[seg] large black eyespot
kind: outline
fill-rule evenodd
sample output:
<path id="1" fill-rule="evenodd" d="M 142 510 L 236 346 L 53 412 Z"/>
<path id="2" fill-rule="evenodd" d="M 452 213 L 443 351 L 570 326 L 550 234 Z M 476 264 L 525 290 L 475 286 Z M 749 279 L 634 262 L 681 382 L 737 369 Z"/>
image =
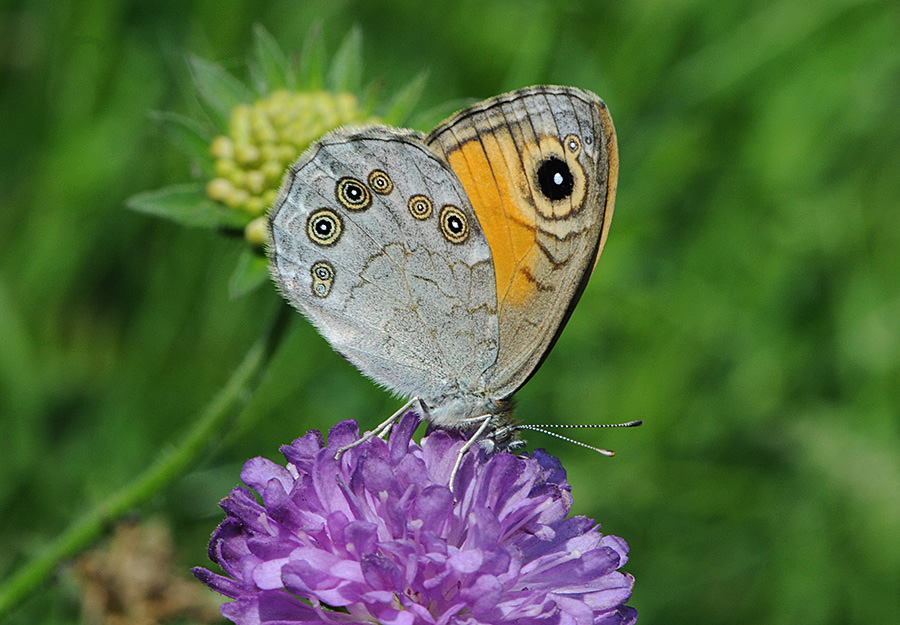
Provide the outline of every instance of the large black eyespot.
<path id="1" fill-rule="evenodd" d="M 335 276 L 335 272 L 331 264 L 325 261 L 318 261 L 311 267 L 312 285 L 312 291 L 315 296 L 322 298 L 327 297 L 330 293 Z"/>
<path id="2" fill-rule="evenodd" d="M 571 195 L 574 187 L 574 178 L 568 164 L 556 156 L 552 156 L 541 163 L 537 171 L 538 182 L 543 195 L 552 201 L 563 200 Z"/>
<path id="3" fill-rule="evenodd" d="M 452 243 L 457 244 L 461 244 L 467 240 L 469 233 L 469 228 L 468 221 L 465 214 L 458 207 L 451 205 L 446 205 L 441 209 L 439 221 L 441 232 L 446 239 Z"/>
<path id="4" fill-rule="evenodd" d="M 336 196 L 339 202 L 349 209 L 358 211 L 363 210 L 369 207 L 371 203 L 371 195 L 367 187 L 360 181 L 350 177 L 346 177 L 339 180 L 336 187 Z"/>
<path id="5" fill-rule="evenodd" d="M 368 177 L 368 182 L 373 191 L 383 195 L 387 195 L 391 193 L 394 185 L 390 177 L 383 170 L 373 170 Z"/>
<path id="6" fill-rule="evenodd" d="M 408 208 L 413 217 L 422 221 L 426 220 L 432 215 L 433 209 L 433 205 L 431 201 L 427 196 L 419 194 L 411 197 L 408 201 Z"/>
<path id="7" fill-rule="evenodd" d="M 330 209 L 325 208 L 317 211 L 310 216 L 307 222 L 307 233 L 310 239 L 315 243 L 322 246 L 329 246 L 334 244 L 340 237 L 342 233 L 342 223 L 340 218 L 335 212 Z"/>

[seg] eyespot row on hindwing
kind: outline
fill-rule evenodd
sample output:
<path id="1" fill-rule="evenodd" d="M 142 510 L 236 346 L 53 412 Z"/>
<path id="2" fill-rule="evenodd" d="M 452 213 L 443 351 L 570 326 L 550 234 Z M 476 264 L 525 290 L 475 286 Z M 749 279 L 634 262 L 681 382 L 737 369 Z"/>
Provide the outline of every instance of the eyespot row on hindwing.
<path id="1" fill-rule="evenodd" d="M 340 206 L 352 212 L 363 212 L 372 206 L 373 194 L 388 196 L 394 191 L 394 182 L 384 170 L 376 169 L 367 174 L 366 183 L 351 176 L 340 177 L 335 186 L 335 196 Z M 335 209 L 324 207 L 312 212 L 307 220 L 306 231 L 309 240 L 321 247 L 330 247 L 338 242 L 343 232 L 343 219 Z M 460 208 L 451 204 L 446 204 L 439 210 L 438 227 L 441 234 L 449 243 L 462 244 L 467 240 L 470 232 L 467 216 Z M 311 268 L 313 294 L 319 297 L 327 297 L 333 285 L 336 273 L 334 267 L 326 261 L 317 261 Z M 407 201 L 407 207 L 411 215 L 418 221 L 427 221 L 434 213 L 434 204 L 426 194 L 412 194 Z"/>
<path id="2" fill-rule="evenodd" d="M 460 244 L 467 240 L 469 232 L 468 219 L 461 209 L 448 203 L 441 208 L 438 222 L 441 234 L 449 243 Z M 434 211 L 433 203 L 428 196 L 421 194 L 415 194 L 410 197 L 407 204 L 410 214 L 419 221 L 426 221 L 431 217 Z"/>

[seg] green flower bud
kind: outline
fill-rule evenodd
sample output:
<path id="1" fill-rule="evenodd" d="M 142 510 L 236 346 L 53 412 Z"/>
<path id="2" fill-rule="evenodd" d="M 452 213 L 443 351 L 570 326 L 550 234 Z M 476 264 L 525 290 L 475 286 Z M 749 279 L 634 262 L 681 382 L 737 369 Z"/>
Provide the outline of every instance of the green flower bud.
<path id="1" fill-rule="evenodd" d="M 262 216 L 255 219 L 248 223 L 245 229 L 245 239 L 251 244 L 257 246 L 262 246 L 268 240 L 267 221 L 266 217 Z"/>
<path id="2" fill-rule="evenodd" d="M 207 194 L 209 198 L 215 201 L 225 202 L 226 199 L 234 189 L 234 185 L 229 180 L 222 178 L 214 178 L 207 183 L 206 188 Z"/>
<path id="3" fill-rule="evenodd" d="M 234 160 L 227 158 L 221 158 L 216 160 L 214 166 L 216 175 L 222 178 L 228 178 L 235 172 L 238 167 Z"/>
<path id="4" fill-rule="evenodd" d="M 261 170 L 251 170 L 247 172 L 246 181 L 247 189 L 255 196 L 260 196 L 260 195 L 264 189 L 264 185 L 266 181 L 266 177 Z"/>
<path id="5" fill-rule="evenodd" d="M 230 138 L 223 136 L 217 136 L 213 141 L 210 147 L 211 154 L 218 159 L 234 159 L 234 145 Z"/>

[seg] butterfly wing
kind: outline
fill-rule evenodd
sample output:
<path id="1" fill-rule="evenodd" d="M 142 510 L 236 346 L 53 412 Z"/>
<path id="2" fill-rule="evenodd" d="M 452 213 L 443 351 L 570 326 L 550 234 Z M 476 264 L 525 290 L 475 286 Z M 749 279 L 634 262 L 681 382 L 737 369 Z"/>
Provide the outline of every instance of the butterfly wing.
<path id="1" fill-rule="evenodd" d="M 605 242 L 612 216 L 618 169 L 618 160 L 614 128 L 605 104 L 594 94 L 574 87 L 531 87 L 493 98 L 457 113 L 430 133 L 424 142 L 452 167 L 469 197 L 491 249 L 494 264 L 499 320 L 499 355 L 487 378 L 494 397 L 505 398 L 517 390 L 537 369 L 559 335 L 581 294 Z"/>
<path id="2" fill-rule="evenodd" d="M 490 250 L 461 184 L 446 164 L 429 151 L 417 134 L 381 126 L 352 131 L 340 130 L 328 134 L 310 148 L 289 171 L 269 217 L 271 272 L 283 295 L 307 317 L 336 350 L 374 381 L 401 395 L 442 399 L 477 387 L 497 358 L 497 327 L 495 282 Z"/>

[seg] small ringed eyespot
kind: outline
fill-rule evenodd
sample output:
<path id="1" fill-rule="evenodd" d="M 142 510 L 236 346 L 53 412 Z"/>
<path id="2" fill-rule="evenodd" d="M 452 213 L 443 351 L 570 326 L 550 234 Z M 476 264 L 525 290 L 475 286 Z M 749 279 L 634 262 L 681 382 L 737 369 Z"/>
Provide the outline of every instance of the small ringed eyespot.
<path id="1" fill-rule="evenodd" d="M 576 154 L 580 151 L 581 146 L 581 142 L 577 135 L 573 134 L 568 134 L 565 138 L 563 143 L 566 147 L 571 153 Z"/>
<path id="2" fill-rule="evenodd" d="M 319 261 L 312 265 L 311 269 L 312 281 L 311 288 L 314 295 L 321 298 L 325 298 L 329 295 L 333 285 L 335 274 L 334 268 L 326 261 Z"/>
<path id="3" fill-rule="evenodd" d="M 339 202 L 348 209 L 357 211 L 364 210 L 370 206 L 372 200 L 371 195 L 367 187 L 357 179 L 349 177 L 344 177 L 339 180 L 336 187 L 336 196 Z"/>
<path id="4" fill-rule="evenodd" d="M 393 190 L 394 186 L 390 177 L 383 170 L 373 170 L 368 177 L 368 184 L 374 192 L 383 195 L 389 195 Z"/>
<path id="5" fill-rule="evenodd" d="M 326 280 L 333 279 L 334 273 L 333 268 L 324 262 L 320 262 L 313 266 L 312 271 L 315 277 L 321 280 Z"/>
<path id="6" fill-rule="evenodd" d="M 409 210 L 413 217 L 423 221 L 428 219 L 433 214 L 433 205 L 430 199 L 424 195 L 418 194 L 409 198 L 408 205 Z"/>
<path id="7" fill-rule="evenodd" d="M 342 223 L 338 214 L 327 208 L 323 208 L 310 215 L 307 222 L 307 236 L 315 243 L 322 246 L 330 246 L 337 242 L 342 233 Z"/>
<path id="8" fill-rule="evenodd" d="M 441 231 L 444 237 L 450 242 L 454 244 L 461 244 L 467 240 L 469 233 L 469 226 L 467 217 L 460 208 L 452 205 L 446 205 L 440 210 L 439 222 Z"/>

